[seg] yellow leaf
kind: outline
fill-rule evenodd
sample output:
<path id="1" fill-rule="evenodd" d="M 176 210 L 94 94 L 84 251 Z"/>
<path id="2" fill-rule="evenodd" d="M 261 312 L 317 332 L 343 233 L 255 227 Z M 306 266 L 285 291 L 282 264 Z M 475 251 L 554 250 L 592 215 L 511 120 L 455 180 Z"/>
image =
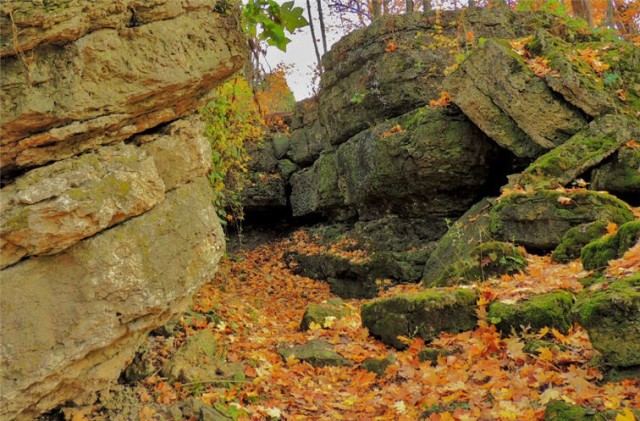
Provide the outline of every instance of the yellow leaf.
<path id="1" fill-rule="evenodd" d="M 615 234 L 618 230 L 618 226 L 616 223 L 612 222 L 611 222 L 607 224 L 606 229 L 608 234 L 611 235 Z"/>
<path id="2" fill-rule="evenodd" d="M 569 205 L 572 201 L 572 199 L 568 197 L 564 196 L 560 196 L 557 198 L 557 202 L 562 205 Z"/>
<path id="3" fill-rule="evenodd" d="M 547 347 L 542 347 L 538 349 L 539 353 L 539 354 L 538 358 L 544 361 L 551 361 L 553 358 L 553 352 Z"/>
<path id="4" fill-rule="evenodd" d="M 635 416 L 628 408 L 624 408 L 621 413 L 617 414 L 615 420 L 616 421 L 636 421 L 636 417 Z"/>

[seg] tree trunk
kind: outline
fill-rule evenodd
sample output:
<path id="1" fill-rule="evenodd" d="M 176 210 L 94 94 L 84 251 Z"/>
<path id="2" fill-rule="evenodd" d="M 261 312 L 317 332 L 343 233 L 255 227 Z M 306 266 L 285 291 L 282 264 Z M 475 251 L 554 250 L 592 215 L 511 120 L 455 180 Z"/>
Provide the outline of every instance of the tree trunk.
<path id="1" fill-rule="evenodd" d="M 380 17 L 381 15 L 381 0 L 372 0 L 371 5 L 372 3 L 372 20 Z"/>
<path id="2" fill-rule="evenodd" d="M 594 27 L 594 24 L 592 6 L 589 0 L 571 0 L 572 8 L 575 16 L 584 19 L 588 23 L 590 27 Z"/>
<path id="3" fill-rule="evenodd" d="M 323 13 L 321 2 L 321 0 L 317 0 L 317 4 L 319 17 L 319 22 L 320 26 L 321 36 L 323 48 L 323 54 L 327 52 L 327 43 L 326 30 L 324 22 Z"/>
<path id="4" fill-rule="evenodd" d="M 308 19 L 312 38 L 316 57 L 317 59 L 317 67 L 320 71 L 321 67 L 321 58 L 318 45 L 318 41 L 316 37 L 312 14 L 311 11 L 311 7 L 310 0 L 306 0 L 307 9 L 308 15 Z"/>
<path id="5" fill-rule="evenodd" d="M 414 10 L 414 4 L 413 0 L 405 0 L 406 8 L 405 12 L 408 13 L 412 13 Z"/>
<path id="6" fill-rule="evenodd" d="M 426 13 L 432 10 L 432 5 L 430 0 L 422 0 L 423 12 Z"/>

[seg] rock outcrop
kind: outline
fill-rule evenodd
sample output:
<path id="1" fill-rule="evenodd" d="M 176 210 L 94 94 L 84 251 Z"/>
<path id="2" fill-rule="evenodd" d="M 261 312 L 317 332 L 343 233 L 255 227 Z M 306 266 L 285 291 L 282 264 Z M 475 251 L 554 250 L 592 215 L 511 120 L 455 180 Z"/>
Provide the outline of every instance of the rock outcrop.
<path id="1" fill-rule="evenodd" d="M 0 308 L 2 312 L 0 358 L 0 419 L 30 419 L 64 402 L 87 403 L 93 393 L 117 379 L 147 333 L 165 323 L 189 304 L 193 293 L 213 274 L 224 249 L 224 237 L 212 203 L 208 178 L 211 149 L 195 111 L 210 98 L 212 89 L 243 66 L 246 45 L 234 13 L 215 13 L 209 1 L 156 0 L 152 2 L 134 0 L 89 2 L 70 0 L 51 2 L 5 2 L 0 8 L 0 55 L 2 59 L 0 145 L 2 177 L 0 239 Z"/>

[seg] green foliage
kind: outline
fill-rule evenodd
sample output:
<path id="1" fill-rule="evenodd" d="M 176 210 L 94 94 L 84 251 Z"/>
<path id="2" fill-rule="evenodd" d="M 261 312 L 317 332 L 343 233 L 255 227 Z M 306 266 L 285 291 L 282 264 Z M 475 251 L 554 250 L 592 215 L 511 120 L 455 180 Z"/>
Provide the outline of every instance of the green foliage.
<path id="1" fill-rule="evenodd" d="M 357 92 L 359 93 L 354 94 L 350 101 L 353 104 L 359 104 L 363 101 L 365 96 L 366 96 L 366 92 L 365 94 L 361 93 Z"/>
<path id="2" fill-rule="evenodd" d="M 247 81 L 243 78 L 238 77 L 226 83 L 218 88 L 214 99 L 201 110 L 206 126 L 205 134 L 211 143 L 212 153 L 212 170 L 210 174 L 210 181 L 214 190 L 214 204 L 219 215 L 224 220 L 242 219 L 242 207 L 240 196 L 242 189 L 248 184 L 247 167 L 249 156 L 245 148 L 245 142 L 258 142 L 264 133 L 264 123 L 255 101 L 253 92 Z M 227 215 L 227 209 L 231 209 L 232 215 Z"/>
<path id="3" fill-rule="evenodd" d="M 253 38 L 257 37 L 262 40 L 266 40 L 268 44 L 276 47 L 283 51 L 286 51 L 286 46 L 291 40 L 285 36 L 285 32 L 293 33 L 297 29 L 301 28 L 308 25 L 307 21 L 302 15 L 305 10 L 300 7 L 295 7 L 293 1 L 289 1 L 280 5 L 275 0 L 250 0 L 243 6 L 243 14 L 245 30 Z"/>

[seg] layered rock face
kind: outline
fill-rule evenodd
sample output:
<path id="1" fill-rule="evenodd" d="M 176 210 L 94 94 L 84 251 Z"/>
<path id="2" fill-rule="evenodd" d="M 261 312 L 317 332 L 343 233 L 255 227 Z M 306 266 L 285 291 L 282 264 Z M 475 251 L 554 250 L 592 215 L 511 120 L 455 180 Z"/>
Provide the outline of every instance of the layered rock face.
<path id="1" fill-rule="evenodd" d="M 0 145 L 3 185 L 0 195 L 0 309 L 2 313 L 0 359 L 0 419 L 29 419 L 66 401 L 84 402 L 97 390 L 116 380 L 148 331 L 161 325 L 189 304 L 192 294 L 211 276 L 224 249 L 224 237 L 211 202 L 211 190 L 207 179 L 211 150 L 195 110 L 207 102 L 214 87 L 243 66 L 246 45 L 234 14 L 217 13 L 211 0 L 95 1 L 62 0 L 50 2 L 5 2 L 0 9 L 2 76 Z"/>

